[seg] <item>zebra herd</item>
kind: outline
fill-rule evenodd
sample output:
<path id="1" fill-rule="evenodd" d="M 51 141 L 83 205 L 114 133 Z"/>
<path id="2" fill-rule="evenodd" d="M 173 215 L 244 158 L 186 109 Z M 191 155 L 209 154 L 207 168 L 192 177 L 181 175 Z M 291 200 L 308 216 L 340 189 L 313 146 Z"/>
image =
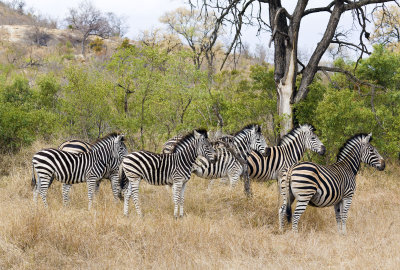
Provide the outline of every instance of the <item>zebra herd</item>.
<path id="1" fill-rule="evenodd" d="M 115 133 L 110 134 L 92 144 L 77 140 L 70 140 L 60 145 L 58 149 L 51 148 L 41 150 L 34 155 L 32 161 L 32 184 L 35 203 L 39 193 L 46 208 L 47 206 L 47 191 L 54 178 L 62 183 L 62 194 L 64 206 L 69 202 L 69 194 L 72 184 L 86 182 L 88 189 L 88 209 L 91 209 L 94 194 L 103 178 L 111 180 L 111 187 L 115 199 L 124 200 L 123 214 L 128 215 L 130 198 L 132 197 L 137 214 L 142 215 L 139 198 L 139 184 L 142 179 L 153 185 L 164 185 L 172 187 L 175 218 L 182 217 L 184 213 L 184 196 L 186 185 L 192 173 L 200 177 L 213 180 L 219 178 L 229 180 L 230 186 L 234 187 L 240 178 L 264 181 L 271 179 L 277 180 L 282 202 L 279 211 L 279 227 L 283 231 L 285 215 L 289 222 L 292 215 L 291 206 L 294 200 L 298 200 L 293 214 L 292 230 L 297 231 L 300 217 L 308 205 L 319 207 L 334 206 L 339 231 L 345 233 L 347 216 L 355 189 L 355 177 L 362 161 L 382 171 L 386 164 L 374 147 L 370 144 L 371 134 L 359 134 L 349 139 L 339 151 L 336 164 L 325 166 L 310 162 L 299 162 L 307 149 L 322 155 L 326 152 L 325 147 L 316 135 L 312 126 L 307 124 L 296 127 L 282 138 L 278 146 L 268 147 L 260 126 L 253 124 L 245 127 L 233 135 L 222 136 L 213 141 L 209 139 L 206 130 L 199 129 L 182 136 L 175 136 L 165 143 L 162 154 L 145 151 L 136 151 L 129 154 L 122 135 Z"/>

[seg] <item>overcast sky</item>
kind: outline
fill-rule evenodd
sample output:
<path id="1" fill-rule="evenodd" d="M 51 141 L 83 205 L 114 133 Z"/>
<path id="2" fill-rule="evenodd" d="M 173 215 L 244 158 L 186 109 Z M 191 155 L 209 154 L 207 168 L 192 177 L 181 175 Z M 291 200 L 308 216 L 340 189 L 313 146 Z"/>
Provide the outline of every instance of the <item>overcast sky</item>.
<path id="1" fill-rule="evenodd" d="M 104 12 L 112 12 L 119 16 L 126 17 L 126 22 L 129 28 L 126 37 L 133 39 L 138 37 L 142 31 L 165 27 L 159 22 L 159 18 L 165 13 L 174 10 L 179 7 L 185 6 L 188 7 L 185 0 L 92 0 L 93 5 Z M 299 42 L 300 51 L 305 54 L 311 54 L 317 43 L 321 38 L 329 17 L 329 13 L 323 13 L 316 15 L 310 15 L 305 17 L 302 21 Z M 61 21 L 67 16 L 69 9 L 77 7 L 83 0 L 24 0 L 27 10 L 31 8 L 44 15 L 48 15 Z M 260 37 L 256 37 L 256 29 L 245 28 L 243 32 L 243 40 L 248 43 L 252 50 L 256 44 L 262 44 L 266 48 L 270 37 L 267 32 Z M 342 16 L 340 26 L 343 29 L 349 29 L 353 27 L 353 22 L 351 13 L 347 13 Z M 332 1 L 330 0 L 311 0 L 308 7 L 323 6 Z M 291 0 L 283 0 L 282 3 L 290 13 L 297 1 Z M 357 35 L 353 35 L 354 40 Z"/>

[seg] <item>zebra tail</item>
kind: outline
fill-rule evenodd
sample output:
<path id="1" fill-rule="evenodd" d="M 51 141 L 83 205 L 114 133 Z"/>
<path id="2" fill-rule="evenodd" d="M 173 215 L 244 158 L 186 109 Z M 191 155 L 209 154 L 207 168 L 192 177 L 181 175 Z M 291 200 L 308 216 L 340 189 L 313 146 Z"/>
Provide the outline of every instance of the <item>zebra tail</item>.
<path id="1" fill-rule="evenodd" d="M 36 186 L 36 182 L 35 171 L 34 166 L 32 166 L 32 173 L 31 186 L 32 190 L 34 190 Z"/>
<path id="2" fill-rule="evenodd" d="M 286 215 L 288 223 L 292 222 L 291 221 L 292 215 L 292 209 L 291 207 L 292 203 L 290 193 L 290 186 L 292 169 L 291 167 L 287 172 L 285 183 L 286 187 L 285 189 L 286 191 Z"/>
<path id="3" fill-rule="evenodd" d="M 119 167 L 119 180 L 120 188 L 119 199 L 123 200 L 124 194 L 128 186 L 129 182 L 126 175 L 124 169 L 123 171 L 122 162 Z"/>

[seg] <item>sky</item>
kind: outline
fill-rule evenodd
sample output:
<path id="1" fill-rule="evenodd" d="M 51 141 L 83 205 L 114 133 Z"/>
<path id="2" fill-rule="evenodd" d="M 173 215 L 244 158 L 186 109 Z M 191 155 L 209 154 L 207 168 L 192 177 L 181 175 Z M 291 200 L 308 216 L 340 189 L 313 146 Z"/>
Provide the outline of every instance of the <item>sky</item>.
<path id="1" fill-rule="evenodd" d="M 135 39 L 140 36 L 142 31 L 158 28 L 165 28 L 165 26 L 159 22 L 159 18 L 167 12 L 172 11 L 180 7 L 189 7 L 186 0 L 92 0 L 93 5 L 100 10 L 104 12 L 112 12 L 126 19 L 128 30 L 125 36 L 131 39 Z M 305 55 L 310 55 L 318 42 L 321 38 L 326 27 L 329 17 L 329 13 L 325 12 L 317 15 L 310 15 L 305 17 L 302 21 L 299 39 L 299 44 L 300 52 Z M 69 9 L 78 7 L 82 0 L 23 0 L 26 4 L 26 10 L 32 9 L 43 15 L 50 16 L 61 21 L 67 16 Z M 262 44 L 266 49 L 270 38 L 270 33 L 265 33 L 257 37 L 255 28 L 245 27 L 243 33 L 243 39 L 249 46 L 251 51 L 255 49 L 256 44 Z M 353 21 L 351 13 L 345 13 L 342 17 L 339 26 L 342 29 L 351 29 L 353 26 Z M 332 0 L 310 0 L 307 8 L 326 5 Z M 291 13 L 297 1 L 291 0 L 282 0 L 282 4 Z M 355 41 L 358 34 L 352 34 L 351 39 Z M 271 54 L 272 49 L 268 50 Z M 267 60 L 271 62 L 272 58 Z"/>

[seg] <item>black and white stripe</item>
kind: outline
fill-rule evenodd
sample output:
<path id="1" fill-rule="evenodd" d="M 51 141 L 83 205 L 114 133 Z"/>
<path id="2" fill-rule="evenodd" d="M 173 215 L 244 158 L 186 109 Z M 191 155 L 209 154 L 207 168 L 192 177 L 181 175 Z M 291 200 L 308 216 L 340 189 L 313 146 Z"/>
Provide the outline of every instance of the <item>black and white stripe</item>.
<path id="1" fill-rule="evenodd" d="M 283 171 L 290 166 L 298 162 L 303 156 L 304 152 L 308 149 L 323 155 L 325 152 L 325 147 L 315 134 L 314 129 L 311 125 L 306 124 L 296 127 L 282 138 L 277 146 L 269 147 L 270 151 L 269 155 L 265 156 L 255 151 L 250 154 L 248 158 L 249 168 L 249 175 L 251 179 L 262 181 L 265 181 L 273 179 L 278 179 Z"/>
<path id="2" fill-rule="evenodd" d="M 385 162 L 376 149 L 370 144 L 371 134 L 358 134 L 348 140 L 341 149 L 337 157 L 337 162 L 329 166 L 325 166 L 309 162 L 302 162 L 291 167 L 284 174 L 281 185 L 281 194 L 283 198 L 283 202 L 279 212 L 280 229 L 283 229 L 285 214 L 290 222 L 291 216 L 291 205 L 294 199 L 297 199 L 296 207 L 293 216 L 292 230 L 297 232 L 300 217 L 308 205 L 319 207 L 334 206 L 337 224 L 339 232 L 346 233 L 346 225 L 347 215 L 356 186 L 355 178 L 360 168 L 360 163 L 363 162 L 376 168 L 381 171 L 385 168 Z"/>
<path id="3" fill-rule="evenodd" d="M 172 153 L 174 149 L 176 144 L 183 138 L 183 135 L 177 135 L 171 138 L 167 141 L 164 144 L 162 149 L 162 153 L 164 154 L 168 154 Z"/>
<path id="4" fill-rule="evenodd" d="M 58 149 L 68 152 L 73 153 L 87 153 L 92 149 L 93 145 L 89 143 L 79 140 L 74 139 L 63 142 L 58 148 Z M 72 184 L 63 183 L 62 188 L 63 204 L 66 205 L 69 201 L 69 195 Z M 120 188 L 121 190 L 118 195 L 118 199 L 122 199 L 122 194 L 123 194 L 122 190 L 126 189 L 128 182 L 124 173 L 120 182 Z M 105 179 L 111 180 L 110 175 L 118 174 L 118 168 L 116 168 L 108 173 L 110 174 L 104 176 Z M 103 178 L 96 182 L 95 192 L 98 192 L 100 184 Z M 111 187 L 112 189 L 112 184 Z"/>
<path id="5" fill-rule="evenodd" d="M 173 189 L 174 212 L 174 216 L 178 218 L 178 209 L 180 205 L 179 216 L 183 216 L 184 193 L 187 182 L 190 178 L 192 166 L 198 156 L 203 155 L 211 161 L 215 160 L 215 151 L 207 139 L 207 132 L 203 130 L 196 130 L 192 133 L 190 133 L 181 139 L 175 146 L 172 154 L 158 154 L 146 151 L 140 151 L 134 152 L 125 157 L 122 162 L 122 169 L 129 181 L 128 189 L 125 194 L 124 203 L 124 214 L 128 215 L 129 200 L 132 195 L 137 213 L 142 216 L 139 200 L 139 186 L 141 179 L 145 179 L 149 183 L 153 185 L 172 185 Z"/>
<path id="6" fill-rule="evenodd" d="M 216 143 L 223 142 L 222 147 L 217 147 L 216 149 L 217 157 L 215 162 L 211 163 L 203 157 L 199 157 L 196 161 L 193 171 L 196 175 L 203 178 L 212 179 L 222 178 L 224 180 L 229 179 L 231 187 L 235 186 L 240 177 L 247 168 L 247 157 L 252 150 L 265 154 L 267 146 L 265 139 L 261 131 L 260 126 L 253 124 L 247 126 L 232 136 L 226 136 L 219 138 Z M 212 184 L 213 179 L 210 183 Z"/>
<path id="7" fill-rule="evenodd" d="M 109 177 L 111 180 L 114 197 L 118 197 L 120 193 L 120 184 L 118 172 L 119 164 L 121 163 L 123 156 L 127 154 L 127 150 L 123 140 L 123 136 L 113 133 L 103 138 L 98 140 L 92 147 L 90 151 L 82 153 L 72 153 L 56 149 L 44 149 L 38 152 L 34 155 L 32 160 L 33 168 L 32 186 L 34 187 L 34 200 L 37 201 L 37 195 L 39 192 L 45 205 L 47 208 L 47 201 L 46 197 L 48 188 L 53 177 L 62 183 L 71 184 L 87 182 L 88 187 L 89 209 L 91 208 L 94 190 L 97 181 L 104 177 Z"/>

